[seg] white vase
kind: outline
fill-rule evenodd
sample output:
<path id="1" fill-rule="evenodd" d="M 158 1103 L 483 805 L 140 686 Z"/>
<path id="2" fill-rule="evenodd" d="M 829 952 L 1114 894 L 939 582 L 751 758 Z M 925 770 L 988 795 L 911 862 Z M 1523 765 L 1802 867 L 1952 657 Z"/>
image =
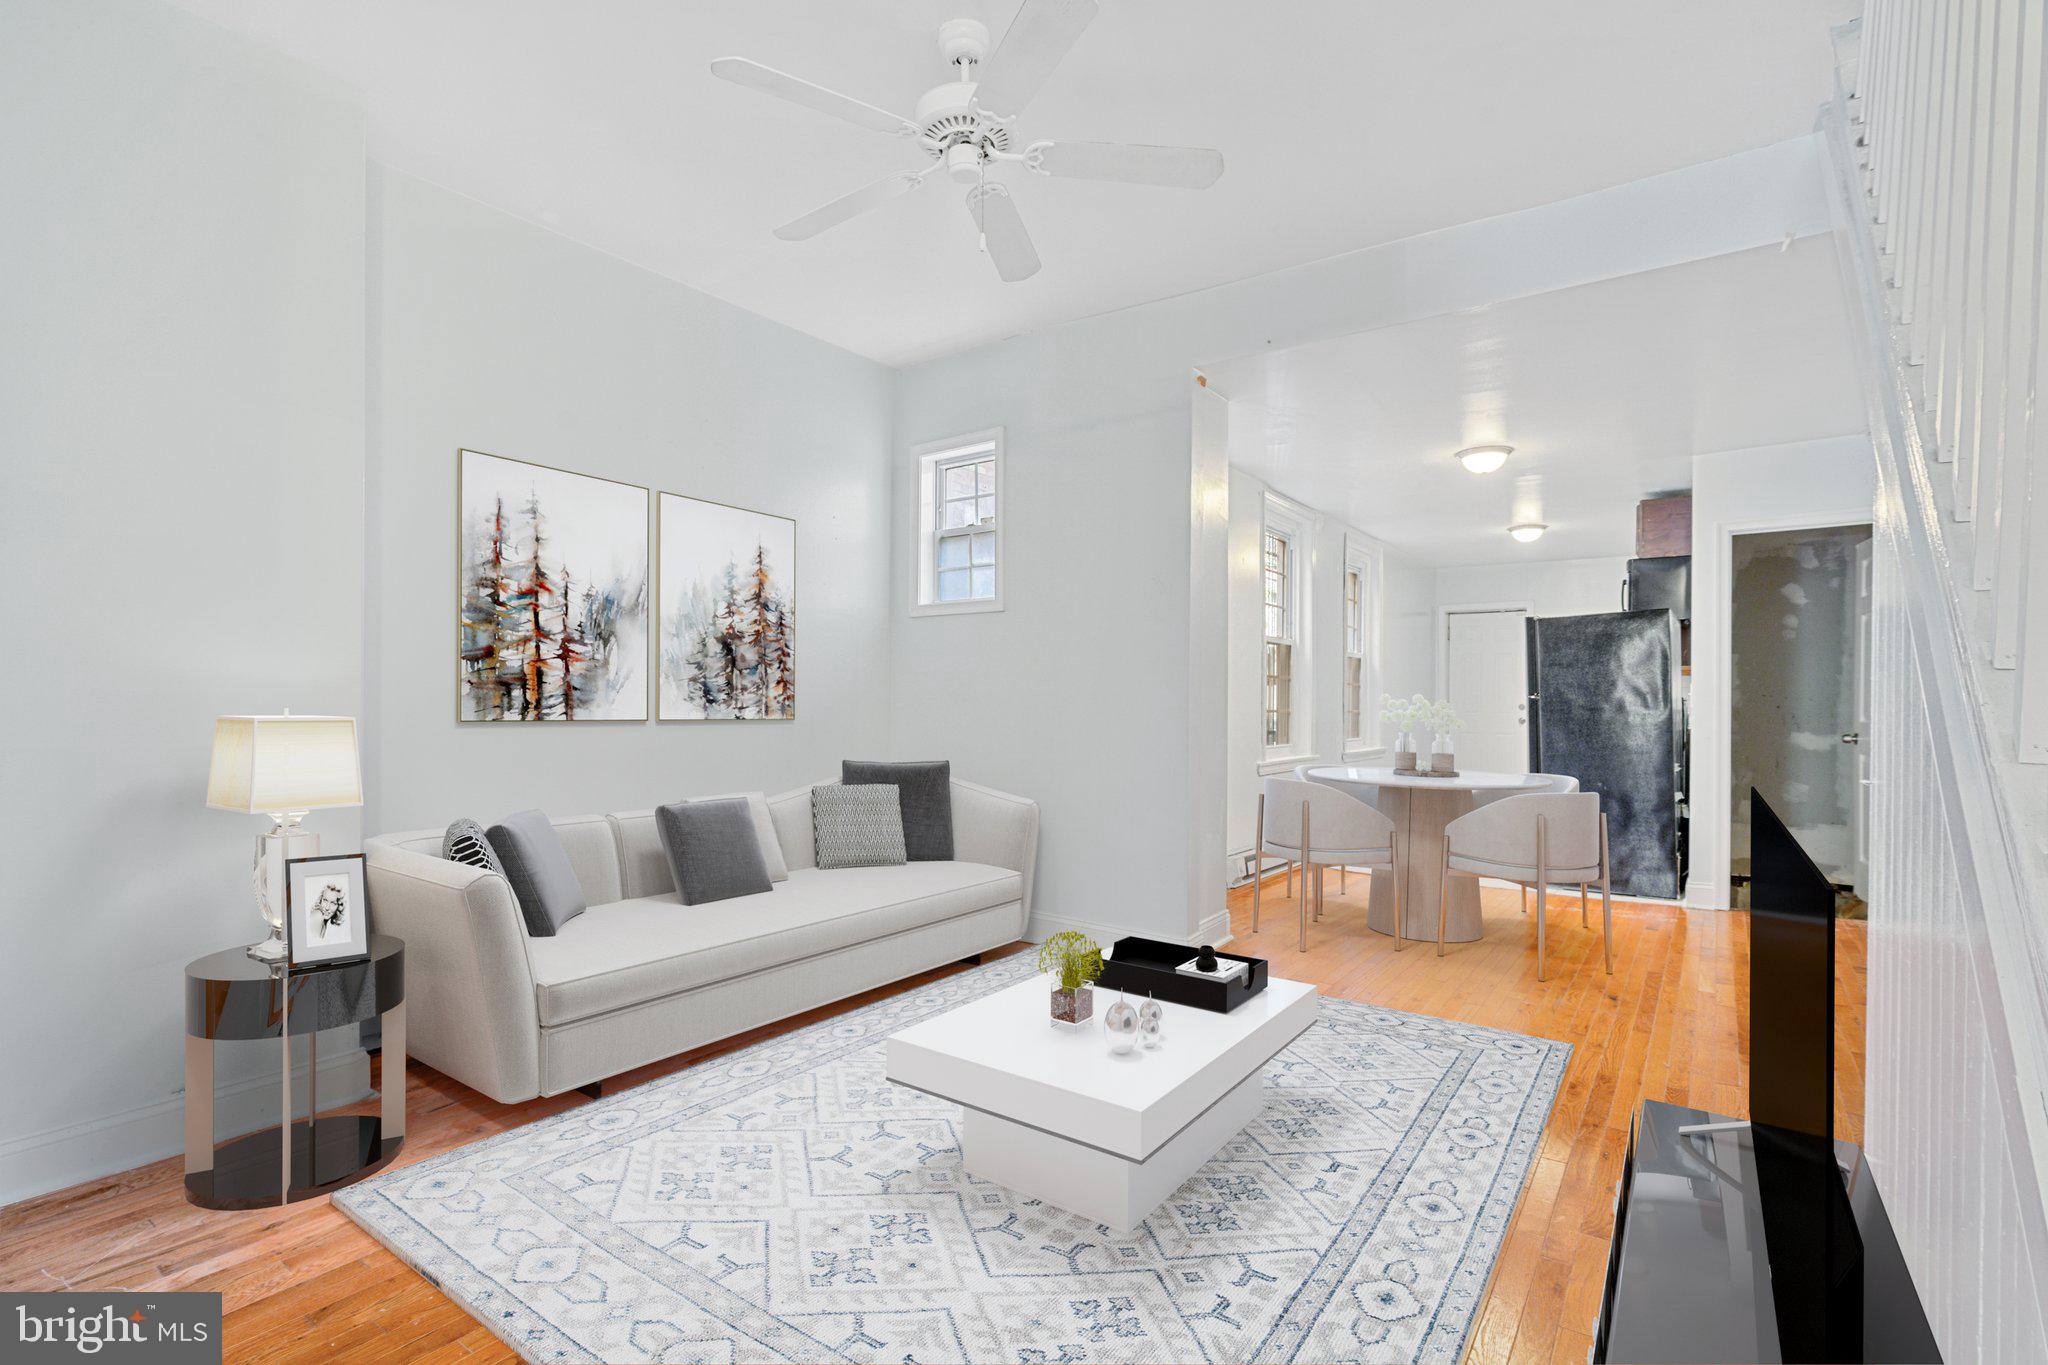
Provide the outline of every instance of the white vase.
<path id="1" fill-rule="evenodd" d="M 1413 733 L 1409 730 L 1404 729 L 1398 732 L 1394 749 L 1394 768 L 1396 772 L 1415 772 L 1419 768 Z"/>
<path id="2" fill-rule="evenodd" d="M 1446 731 L 1437 734 L 1433 740 L 1430 771 L 1437 774 L 1448 775 L 1456 772 L 1453 735 Z"/>

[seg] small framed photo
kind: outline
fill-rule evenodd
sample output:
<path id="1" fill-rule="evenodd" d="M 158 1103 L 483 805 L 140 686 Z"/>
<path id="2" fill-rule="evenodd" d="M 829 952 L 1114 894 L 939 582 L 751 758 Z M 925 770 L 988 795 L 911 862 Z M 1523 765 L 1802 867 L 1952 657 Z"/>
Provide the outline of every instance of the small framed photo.
<path id="1" fill-rule="evenodd" d="M 294 967 L 328 964 L 367 957 L 369 932 L 364 856 L 357 853 L 286 860 L 286 926 L 290 964 Z"/>

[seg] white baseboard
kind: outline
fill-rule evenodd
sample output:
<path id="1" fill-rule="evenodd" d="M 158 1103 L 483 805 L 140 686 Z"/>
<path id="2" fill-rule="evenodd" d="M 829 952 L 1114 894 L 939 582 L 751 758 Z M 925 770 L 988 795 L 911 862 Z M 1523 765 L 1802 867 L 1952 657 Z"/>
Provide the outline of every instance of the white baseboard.
<path id="1" fill-rule="evenodd" d="M 0 1142 L 0 1207 L 183 1153 L 183 1089 L 169 1098 L 92 1120 Z M 218 1088 L 215 1098 L 216 1141 L 222 1141 L 278 1123 L 279 1078 L 273 1073 Z M 322 1056 L 317 1080 L 323 1110 L 356 1102 L 371 1094 L 368 1055 L 358 1048 L 335 1048 Z M 303 1097 L 306 1068 L 295 1066 L 294 1093 Z"/>

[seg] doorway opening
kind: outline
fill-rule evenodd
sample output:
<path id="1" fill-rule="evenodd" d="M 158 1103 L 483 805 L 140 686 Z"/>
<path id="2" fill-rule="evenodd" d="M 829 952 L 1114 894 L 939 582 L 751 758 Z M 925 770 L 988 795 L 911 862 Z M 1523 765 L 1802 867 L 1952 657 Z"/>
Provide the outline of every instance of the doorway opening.
<path id="1" fill-rule="evenodd" d="M 1732 537 L 1729 694 L 1730 710 L 1731 885 L 1744 905 L 1749 879 L 1750 789 L 1761 791 L 1837 889 L 1841 915 L 1861 919 L 1867 890 L 1868 666 L 1871 588 L 1871 527 L 1866 524 L 1738 534 Z"/>

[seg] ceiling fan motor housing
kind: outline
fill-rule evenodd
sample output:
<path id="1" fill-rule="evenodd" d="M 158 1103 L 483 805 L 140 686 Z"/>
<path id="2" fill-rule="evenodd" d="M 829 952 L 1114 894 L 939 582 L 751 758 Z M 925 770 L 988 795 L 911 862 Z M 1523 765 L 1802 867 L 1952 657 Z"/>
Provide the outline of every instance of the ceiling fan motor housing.
<path id="1" fill-rule="evenodd" d="M 918 102 L 915 119 L 923 143 L 933 159 L 944 161 L 948 177 L 965 184 L 981 177 L 981 161 L 985 152 L 1009 150 L 1008 130 L 975 108 L 972 100 L 977 84 L 968 80 L 939 85 L 926 92 Z"/>

